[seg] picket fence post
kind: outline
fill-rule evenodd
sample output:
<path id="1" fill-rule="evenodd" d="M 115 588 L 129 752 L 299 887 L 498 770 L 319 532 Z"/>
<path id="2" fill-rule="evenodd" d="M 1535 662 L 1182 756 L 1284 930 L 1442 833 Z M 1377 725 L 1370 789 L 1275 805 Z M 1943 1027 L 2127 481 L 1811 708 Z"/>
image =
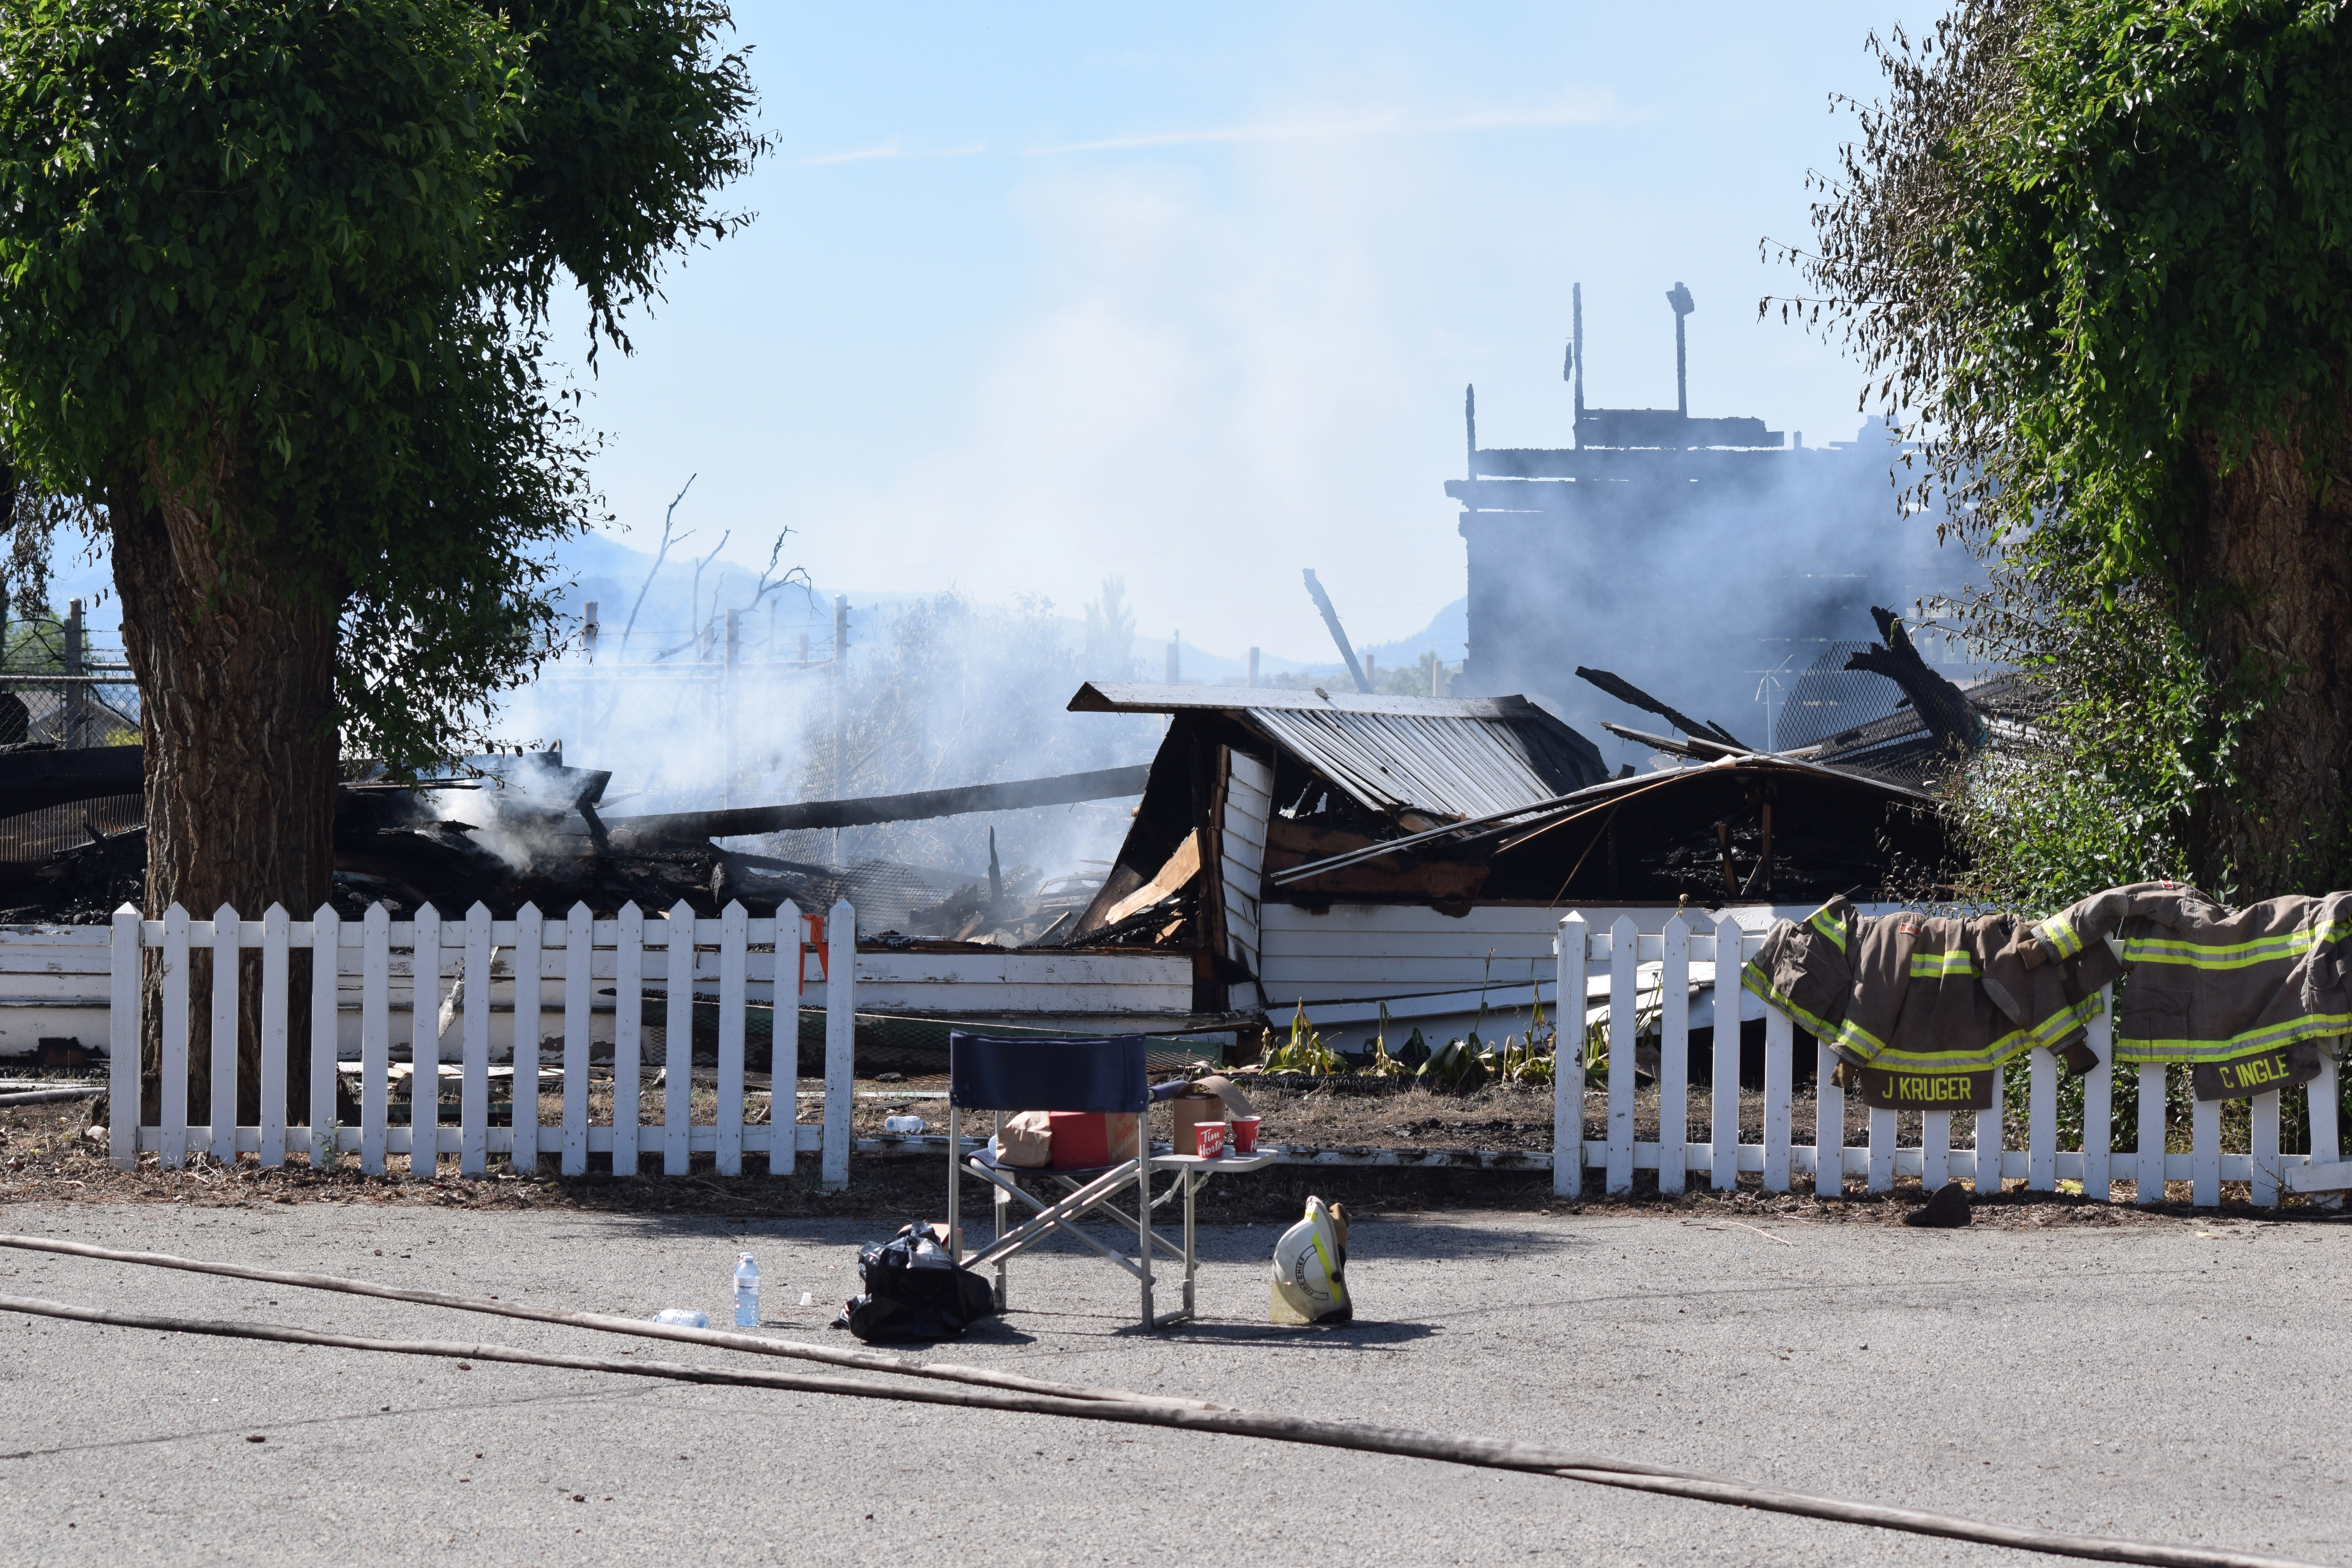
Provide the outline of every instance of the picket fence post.
<path id="1" fill-rule="evenodd" d="M 848 1184 L 852 1106 L 854 1102 L 854 973 L 856 963 L 855 910 L 845 900 L 836 901 L 827 913 L 824 931 L 827 958 L 827 1003 L 825 1065 L 821 1180 L 824 1188 L 840 1189 Z"/>
<path id="2" fill-rule="evenodd" d="M 1584 1087 L 1585 993 L 1590 947 L 1588 924 L 1580 913 L 1571 912 L 1559 920 L 1555 938 L 1556 986 L 1555 1073 L 1553 1167 L 1555 1195 L 1574 1196 L 1580 1191 L 1582 1168 L 1582 1115 Z"/>
<path id="3" fill-rule="evenodd" d="M 1727 918 L 1717 925 L 1710 1112 L 1710 1186 L 1718 1193 L 1736 1189 L 1738 1166 L 1739 1086 L 1738 1080 L 1740 1032 L 1737 975 L 1741 961 L 1741 932 L 1736 922 Z"/>
<path id="4" fill-rule="evenodd" d="M 1659 1191 L 1664 1194 L 1685 1190 L 1687 1130 L 1688 994 L 1689 991 L 1690 929 L 1679 911 L 1667 921 L 1662 939 L 1659 1087 L 1658 1164 Z"/>
<path id="5" fill-rule="evenodd" d="M 144 961 L 141 912 L 126 902 L 113 913 L 110 982 L 110 1086 L 109 1147 L 110 1165 L 120 1170 L 136 1169 L 138 1137 L 142 1113 L 141 1069 Z"/>

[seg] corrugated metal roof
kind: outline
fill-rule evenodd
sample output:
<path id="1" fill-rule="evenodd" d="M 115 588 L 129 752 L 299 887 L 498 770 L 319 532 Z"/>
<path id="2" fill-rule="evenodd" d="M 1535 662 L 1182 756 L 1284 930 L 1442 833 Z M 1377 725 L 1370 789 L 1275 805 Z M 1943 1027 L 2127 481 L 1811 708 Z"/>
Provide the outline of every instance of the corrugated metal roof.
<path id="1" fill-rule="evenodd" d="M 1274 709 L 1475 720 L 1519 719 L 1547 712 L 1540 700 L 1521 695 L 1463 698 L 1402 697 L 1349 691 L 1131 682 L 1089 682 L 1083 684 L 1066 707 L 1073 712 L 1171 712 L 1198 710 L 1244 710 Z"/>
<path id="2" fill-rule="evenodd" d="M 1479 719 L 1252 707 L 1246 719 L 1369 808 L 1383 812 L 1414 809 L 1446 818 L 1480 816 L 1553 797 L 1591 778 L 1596 771 L 1575 753 L 1554 721 L 1540 714 L 1520 719 Z"/>

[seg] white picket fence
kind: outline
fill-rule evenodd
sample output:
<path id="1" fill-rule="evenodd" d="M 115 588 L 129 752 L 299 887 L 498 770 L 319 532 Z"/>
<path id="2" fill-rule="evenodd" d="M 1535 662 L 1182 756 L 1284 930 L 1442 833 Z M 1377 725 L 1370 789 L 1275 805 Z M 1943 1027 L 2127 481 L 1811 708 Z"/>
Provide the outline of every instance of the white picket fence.
<path id="1" fill-rule="evenodd" d="M 854 910 L 840 901 L 824 919 L 825 1077 L 821 1123 L 798 1121 L 796 1057 L 806 926 L 792 903 L 761 919 L 731 903 L 719 919 L 698 919 L 684 902 L 659 917 L 625 905 L 616 920 L 596 920 L 583 905 L 555 920 L 527 905 L 509 921 L 478 904 L 463 921 L 445 921 L 427 904 L 410 921 L 393 921 L 380 903 L 354 924 L 324 907 L 310 921 L 294 921 L 279 907 L 255 921 L 225 906 L 210 920 L 193 920 L 176 904 L 153 921 L 126 907 L 112 921 L 110 1010 L 110 1162 L 127 1169 L 147 1150 L 174 1168 L 199 1152 L 226 1162 L 246 1152 L 272 1166 L 305 1146 L 313 1163 L 354 1153 L 363 1173 L 383 1173 L 396 1156 L 415 1174 L 431 1173 L 440 1154 L 456 1154 L 462 1174 L 482 1174 L 492 1156 L 558 1155 L 565 1174 L 584 1173 L 590 1153 L 610 1153 L 614 1173 L 631 1174 L 656 1155 L 665 1174 L 687 1174 L 693 1154 L 711 1153 L 719 1174 L 740 1174 L 746 1155 L 766 1156 L 772 1173 L 788 1173 L 801 1151 L 818 1151 L 825 1184 L 846 1184 L 850 1149 L 856 967 Z M 234 1042 L 239 1031 L 238 953 L 258 949 L 261 963 L 259 1125 L 188 1124 L 193 953 L 212 952 L 211 1038 Z M 412 1087 L 439 1083 L 442 981 L 462 978 L 458 1125 L 440 1125 L 440 1094 L 413 1088 L 405 1126 L 390 1119 L 395 985 L 408 993 Z M 769 1121 L 745 1121 L 745 1007 L 756 987 L 773 999 L 776 1059 Z M 287 1124 L 289 979 L 305 952 L 312 981 L 308 1124 Z M 138 1126 L 143 968 L 147 952 L 160 953 L 161 1120 Z M 717 1115 L 705 1124 L 691 1119 L 694 993 L 716 985 L 718 1006 Z M 648 986 L 665 994 L 662 1121 L 639 1126 L 644 1011 Z M 343 1125 L 337 1117 L 339 1005 L 355 979 L 359 993 L 360 1121 Z M 492 1015 L 512 1006 L 512 1126 L 488 1125 Z M 589 1101 L 591 1044 L 609 1033 L 614 1105 L 607 1120 L 592 1123 Z M 237 1058 L 234 1048 L 212 1052 L 209 1088 L 214 1107 L 236 1105 Z M 536 1090 L 541 1065 L 562 1068 L 562 1120 L 543 1125 Z M 7 944 L 17 963 L 37 953 L 41 932 L 13 934 Z M 558 1060 L 542 1063 L 541 1040 L 560 1032 Z"/>
<path id="2" fill-rule="evenodd" d="M 1872 1108 L 1865 1144 L 1846 1145 L 1844 1091 L 1828 1083 L 1836 1058 L 1818 1045 L 1816 1115 L 1809 1143 L 1791 1123 L 1795 1025 L 1784 1013 L 1767 1007 L 1763 1142 L 1739 1142 L 1739 1040 L 1736 1028 L 1713 1034 L 1711 1121 L 1704 1141 L 1688 1136 L 1688 966 L 1717 961 L 1718 1019 L 1738 1016 L 1721 1002 L 1738 984 L 1737 964 L 1757 954 L 1765 937 L 1726 919 L 1712 930 L 1675 915 L 1659 935 L 1643 936 L 1622 915 L 1605 931 L 1575 911 L 1560 921 L 1556 949 L 1561 997 L 1583 995 L 1591 976 L 1608 976 L 1607 1061 L 1633 1063 L 1637 1026 L 1637 970 L 1657 963 L 1662 978 L 1638 985 L 1661 1008 L 1657 1141 L 1635 1139 L 1635 1072 L 1609 1072 L 1604 1136 L 1584 1137 L 1585 1069 L 1580 1052 L 1563 1048 L 1555 1082 L 1555 1191 L 1565 1195 L 1580 1191 L 1585 1168 L 1601 1169 L 1608 1193 L 1632 1192 L 1636 1170 L 1656 1170 L 1660 1191 L 1682 1192 L 1692 1175 L 1717 1190 L 1729 1190 L 1742 1173 L 1759 1174 L 1766 1192 L 1784 1192 L 1807 1176 L 1819 1194 L 1839 1194 L 1847 1176 L 1863 1176 L 1869 1192 L 1888 1192 L 1898 1176 L 1916 1176 L 1930 1189 L 1961 1178 L 1986 1191 L 1999 1179 L 2022 1178 L 2029 1191 L 2055 1191 L 2060 1181 L 2079 1182 L 2085 1195 L 2109 1201 L 2114 1182 L 2133 1181 L 2139 1204 L 2163 1202 L 2165 1181 L 2189 1181 L 2195 1205 L 2218 1205 L 2223 1182 L 2247 1182 L 2254 1205 L 2275 1205 L 2284 1190 L 2336 1191 L 2352 1183 L 2352 1168 L 2339 1153 L 2336 1061 L 2305 1089 L 2268 1091 L 2251 1101 L 2251 1150 L 2221 1149 L 2221 1102 L 2195 1103 L 2191 1152 L 2110 1152 L 2115 1118 L 2135 1109 L 2115 1104 L 2112 1065 L 2112 987 L 2087 1034 L 2100 1063 L 2085 1079 L 2078 1152 L 2059 1149 L 2059 1064 L 2052 1052 L 2035 1047 L 2028 1058 L 2029 1131 L 2024 1149 L 2006 1149 L 1998 1077 L 1992 1109 L 1980 1112 L 1922 1111 L 1919 1143 L 1898 1147 L 1898 1111 Z M 2188 1068 L 2141 1065 L 2137 1106 L 2138 1148 L 2164 1150 L 2166 1077 Z M 2306 1093 L 2314 1155 L 2280 1152 L 2282 1093 Z M 1952 1146 L 1954 1117 L 1974 1119 L 1974 1147 Z M 1563 1042 L 1579 1038 L 1574 1020 L 1563 1019 Z"/>

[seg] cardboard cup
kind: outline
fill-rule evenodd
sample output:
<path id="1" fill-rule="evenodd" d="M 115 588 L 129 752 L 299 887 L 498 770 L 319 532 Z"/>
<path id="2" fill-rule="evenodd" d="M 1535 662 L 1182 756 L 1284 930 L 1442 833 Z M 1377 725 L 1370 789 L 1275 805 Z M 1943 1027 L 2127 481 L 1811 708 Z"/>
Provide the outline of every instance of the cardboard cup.
<path id="1" fill-rule="evenodd" d="M 1197 1123 L 1195 1130 L 1197 1146 L 1196 1152 L 1200 1158 L 1221 1157 L 1224 1151 L 1226 1123 L 1220 1121 Z"/>
<path id="2" fill-rule="evenodd" d="M 1261 1118 L 1255 1115 L 1233 1118 L 1231 1121 L 1232 1141 L 1231 1145 L 1233 1152 L 1244 1155 L 1255 1152 L 1257 1145 L 1257 1135 Z"/>

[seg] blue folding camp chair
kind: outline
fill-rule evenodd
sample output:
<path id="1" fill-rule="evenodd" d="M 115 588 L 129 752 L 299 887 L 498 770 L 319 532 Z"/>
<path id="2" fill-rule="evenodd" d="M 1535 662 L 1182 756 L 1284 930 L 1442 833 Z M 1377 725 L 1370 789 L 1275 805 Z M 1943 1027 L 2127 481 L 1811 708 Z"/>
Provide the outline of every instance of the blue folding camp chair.
<path id="1" fill-rule="evenodd" d="M 1151 1328 L 1189 1319 L 1194 1312 L 1194 1195 L 1208 1175 L 1271 1164 L 1272 1152 L 1223 1161 L 1178 1156 L 1150 1145 L 1147 1126 L 1140 1131 L 1137 1156 L 1105 1166 L 1075 1171 L 1003 1165 L 993 1137 L 983 1149 L 963 1152 L 961 1116 L 965 1110 L 1145 1113 L 1155 1097 L 1146 1073 L 1145 1041 L 1140 1036 L 1051 1041 L 984 1037 L 955 1030 L 950 1037 L 949 1142 L 950 1157 L 949 1207 L 952 1251 L 962 1263 L 959 1182 L 967 1169 L 994 1188 L 995 1239 L 969 1258 L 971 1268 L 993 1267 L 996 1307 L 1007 1305 L 1006 1264 L 1010 1258 L 1056 1233 L 1072 1237 L 1127 1271 L 1139 1282 L 1141 1323 Z M 1159 1202 L 1182 1197 L 1183 1230 L 1181 1247 L 1151 1229 L 1150 1179 L 1155 1169 L 1171 1172 L 1175 1180 Z M 1183 1264 L 1183 1308 L 1154 1315 L 1153 1248 L 1157 1247 Z M 1135 1234 L 1136 1257 L 1105 1245 L 1076 1223 L 1097 1210 Z M 1063 1195 L 1049 1201 L 1024 1188 L 1024 1176 L 1058 1187 Z M 1036 1212 L 1018 1225 L 1007 1226 L 1015 1201 Z M 1135 1195 L 1132 1215 L 1112 1202 L 1131 1185 Z"/>

